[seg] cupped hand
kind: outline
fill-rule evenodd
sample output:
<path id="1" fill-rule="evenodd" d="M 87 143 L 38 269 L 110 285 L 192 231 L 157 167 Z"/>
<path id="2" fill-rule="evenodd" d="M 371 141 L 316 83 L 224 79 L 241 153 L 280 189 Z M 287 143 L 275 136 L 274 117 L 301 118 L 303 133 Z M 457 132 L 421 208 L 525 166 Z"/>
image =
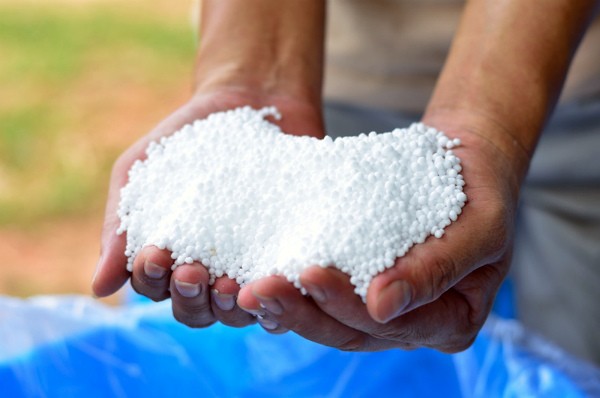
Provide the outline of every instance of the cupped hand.
<path id="1" fill-rule="evenodd" d="M 512 244 L 513 221 L 522 169 L 528 160 L 523 157 L 515 159 L 477 131 L 453 127 L 451 123 L 438 123 L 434 126 L 443 130 L 450 136 L 460 138 L 463 144 L 453 151 L 461 158 L 468 202 L 458 220 L 450 225 L 441 239 L 428 238 L 425 243 L 415 246 L 403 257 L 397 259 L 393 267 L 374 278 L 368 291 L 366 306 L 354 292 L 347 275 L 333 268 L 311 267 L 301 275 L 301 282 L 309 294 L 304 296 L 282 277 L 269 277 L 245 286 L 239 293 L 238 305 L 256 315 L 264 328 L 274 333 L 290 330 L 315 342 L 345 350 L 358 351 L 373 351 L 394 348 L 410 349 L 420 347 L 430 347 L 445 352 L 456 352 L 467 348 L 473 341 L 488 315 L 499 287 L 508 271 Z"/>
<path id="2" fill-rule="evenodd" d="M 102 236 L 101 253 L 92 285 L 94 293 L 101 297 L 115 293 L 129 278 L 135 291 L 153 300 L 158 301 L 171 297 L 173 314 L 178 321 L 193 327 L 204 327 L 218 321 L 231 326 L 244 326 L 255 322 L 255 317 L 239 308 L 236 303 L 239 286 L 232 280 L 226 277 L 218 278 L 212 287 L 208 285 L 209 275 L 205 267 L 198 263 L 185 264 L 171 271 L 173 260 L 169 251 L 150 246 L 143 248 L 134 260 L 132 273 L 127 272 L 125 255 L 126 233 L 118 236 L 116 232 L 120 224 L 117 212 L 121 188 L 127 183 L 128 171 L 136 160 L 145 158 L 145 150 L 150 142 L 173 133 L 185 125 L 212 113 L 249 105 L 255 108 L 275 105 L 284 116 L 277 123 L 285 132 L 298 135 L 311 134 L 322 138 L 323 127 L 320 106 L 288 96 L 273 94 L 266 95 L 252 91 L 232 88 L 199 93 L 168 117 L 149 133 L 124 152 L 114 164 L 111 177 Z"/>

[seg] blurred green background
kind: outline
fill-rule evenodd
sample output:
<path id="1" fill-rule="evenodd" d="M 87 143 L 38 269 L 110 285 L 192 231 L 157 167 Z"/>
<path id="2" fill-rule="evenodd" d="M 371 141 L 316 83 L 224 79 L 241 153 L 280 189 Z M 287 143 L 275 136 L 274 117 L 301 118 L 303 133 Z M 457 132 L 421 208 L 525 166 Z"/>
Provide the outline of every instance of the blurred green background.
<path id="1" fill-rule="evenodd" d="M 184 101 L 190 94 L 195 42 L 192 2 L 153 1 L 70 0 L 0 1 L 0 294 L 23 296 L 49 293 L 88 292 L 98 250 L 102 215 L 111 165 L 123 150 Z"/>

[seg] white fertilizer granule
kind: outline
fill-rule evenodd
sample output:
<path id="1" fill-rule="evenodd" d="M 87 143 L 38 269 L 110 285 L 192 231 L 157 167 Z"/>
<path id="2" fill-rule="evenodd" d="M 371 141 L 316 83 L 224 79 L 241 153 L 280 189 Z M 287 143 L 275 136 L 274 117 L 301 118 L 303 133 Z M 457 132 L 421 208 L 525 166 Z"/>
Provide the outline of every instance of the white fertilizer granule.
<path id="1" fill-rule="evenodd" d="M 280 117 L 275 108 L 256 110 L 246 107 L 225 112 L 215 113 L 149 145 L 146 160 L 136 162 L 129 172 L 129 182 L 122 190 L 118 214 L 122 222 L 118 233 L 127 232 L 128 270 L 142 247 L 152 245 L 172 251 L 173 267 L 198 260 L 207 267 L 213 284 L 215 278 L 227 275 L 241 285 L 269 275 L 281 274 L 300 289 L 299 276 L 306 267 L 313 265 L 334 266 L 348 274 L 357 294 L 364 300 L 372 278 L 394 264 L 395 258 L 403 256 L 416 243 L 422 243 L 430 235 L 440 238 L 448 225 L 458 217 L 466 200 L 460 162 L 450 149 L 461 143 L 458 139 L 450 140 L 443 133 L 419 123 L 387 133 L 321 139 L 283 134 L 279 127 L 265 120 L 266 116 Z"/>

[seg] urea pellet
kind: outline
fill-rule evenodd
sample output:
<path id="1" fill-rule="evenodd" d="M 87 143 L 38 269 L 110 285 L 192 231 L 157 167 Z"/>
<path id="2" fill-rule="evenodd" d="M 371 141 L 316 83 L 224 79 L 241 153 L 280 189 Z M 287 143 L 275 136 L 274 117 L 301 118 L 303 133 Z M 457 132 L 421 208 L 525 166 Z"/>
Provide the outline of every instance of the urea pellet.
<path id="1" fill-rule="evenodd" d="M 370 133 L 352 137 L 318 139 L 284 134 L 278 126 L 265 120 L 266 116 L 281 117 L 273 107 L 257 110 L 244 107 L 212 114 L 148 146 L 146 159 L 135 163 L 129 173 L 129 182 L 122 189 L 118 213 L 121 223 L 118 233 L 126 232 L 128 265 L 130 271 L 135 257 L 144 246 L 153 245 L 173 252 L 174 267 L 197 260 L 208 268 L 212 284 L 217 276 L 228 275 L 242 285 L 275 273 L 282 274 L 300 288 L 299 276 L 306 267 L 313 265 L 337 267 L 350 275 L 356 293 L 365 299 L 368 287 L 374 276 L 390 267 L 413 246 L 429 237 L 442 238 L 445 227 L 457 218 L 466 202 L 459 158 L 449 149 L 460 145 L 460 140 L 448 138 L 441 132 L 421 124 L 380 134 Z"/>

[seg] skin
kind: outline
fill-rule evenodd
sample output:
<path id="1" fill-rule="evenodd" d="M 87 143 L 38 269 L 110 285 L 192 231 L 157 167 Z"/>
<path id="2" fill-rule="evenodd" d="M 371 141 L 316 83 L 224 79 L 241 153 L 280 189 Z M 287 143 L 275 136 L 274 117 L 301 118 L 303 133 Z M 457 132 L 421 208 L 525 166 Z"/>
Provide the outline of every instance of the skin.
<path id="1" fill-rule="evenodd" d="M 233 326 L 244 326 L 256 322 L 256 318 L 239 307 L 236 302 L 240 286 L 226 277 L 219 278 L 213 286 L 208 286 L 208 274 L 201 264 L 184 265 L 171 272 L 171 253 L 152 247 L 146 248 L 136 257 L 131 275 L 124 269 L 126 236 L 114 234 L 120 223 L 116 215 L 120 188 L 127 182 L 127 172 L 136 159 L 143 159 L 148 142 L 172 133 L 184 125 L 213 112 L 249 105 L 255 108 L 274 105 L 286 116 L 277 123 L 289 134 L 324 136 L 321 109 L 321 90 L 325 9 L 322 2 L 293 1 L 285 8 L 273 9 L 271 0 L 254 1 L 249 8 L 245 1 L 203 1 L 201 30 L 202 44 L 199 49 L 196 69 L 196 88 L 192 98 L 121 155 L 114 165 L 110 183 L 102 239 L 101 254 L 92 286 L 97 297 L 113 294 L 130 278 L 133 289 L 157 302 L 171 296 L 174 317 L 193 328 L 207 326 L 217 321 Z M 237 43 L 237 46 L 224 46 L 223 43 Z M 254 24 L 245 23 L 246 19 L 258 22 Z M 228 25 L 236 28 L 222 30 Z M 296 32 L 304 32 L 300 37 Z"/>
<path id="2" fill-rule="evenodd" d="M 305 297 L 282 277 L 268 277 L 240 288 L 232 281 L 222 277 L 209 288 L 207 271 L 199 264 L 184 265 L 171 272 L 170 253 L 146 247 L 135 260 L 131 276 L 125 270 L 125 237 L 114 235 L 119 223 L 116 214 L 119 188 L 126 183 L 126 173 L 135 159 L 143 158 L 143 150 L 150 140 L 170 134 L 185 123 L 213 112 L 241 105 L 277 105 L 284 116 L 279 125 L 288 133 L 322 135 L 321 96 L 324 1 L 290 1 L 278 9 L 268 0 L 254 1 L 234 0 L 226 2 L 210 1 L 203 2 L 201 43 L 196 70 L 197 86 L 193 98 L 122 155 L 113 168 L 102 241 L 102 252 L 93 284 L 97 296 L 112 294 L 130 278 L 135 290 L 157 301 L 171 296 L 174 316 L 188 326 L 203 327 L 218 321 L 234 326 L 245 326 L 258 320 L 266 330 L 276 334 L 291 330 L 315 342 L 345 350 L 373 351 L 394 348 L 410 349 L 425 346 L 448 352 L 462 351 L 471 344 L 488 315 L 496 293 L 509 268 L 515 212 L 520 187 L 540 132 L 558 97 L 571 57 L 597 5 L 592 1 L 556 0 L 544 3 L 543 11 L 537 2 L 472 0 L 467 5 L 447 61 L 422 121 L 462 140 L 462 145 L 454 151 L 462 160 L 468 203 L 458 221 L 449 226 L 443 239 L 429 238 L 424 244 L 415 246 L 390 269 L 373 279 L 365 305 L 354 293 L 347 276 L 334 269 L 308 268 L 300 278 L 309 295 Z M 165 270 L 160 277 L 155 270 Z"/>

